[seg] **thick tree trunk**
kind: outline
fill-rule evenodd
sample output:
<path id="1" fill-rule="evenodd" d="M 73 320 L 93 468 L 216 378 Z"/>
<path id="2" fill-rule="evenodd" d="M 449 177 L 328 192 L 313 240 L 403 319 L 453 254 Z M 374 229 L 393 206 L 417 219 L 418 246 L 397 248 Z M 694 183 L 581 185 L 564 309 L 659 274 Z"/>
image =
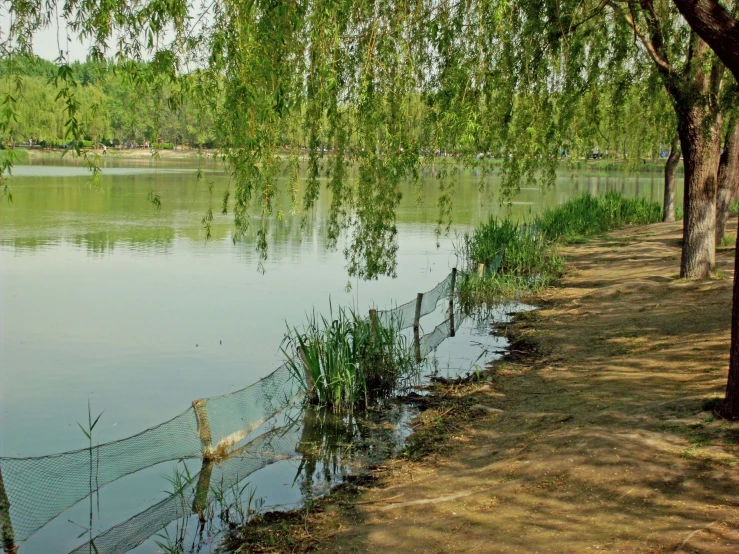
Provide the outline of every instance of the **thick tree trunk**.
<path id="1" fill-rule="evenodd" d="M 672 0 L 693 30 L 707 43 L 726 67 L 733 73 L 735 78 L 739 82 L 739 21 L 725 8 L 716 0 Z"/>
<path id="2" fill-rule="evenodd" d="M 736 195 L 739 184 L 739 120 L 728 130 L 724 144 L 724 149 L 720 159 L 718 173 L 718 184 L 716 206 L 716 245 L 720 245 L 724 237 L 729 214 L 729 209 L 732 201 Z"/>
<path id="3" fill-rule="evenodd" d="M 717 177 L 720 148 L 720 139 L 718 125 L 714 118 L 713 124 L 706 128 L 706 118 L 710 117 L 702 107 L 694 106 L 684 112 L 679 125 L 679 132 L 685 169 L 684 190 L 684 199 L 683 238 L 680 277 L 688 279 L 703 279 L 711 276 L 715 266 L 715 234 Z"/>
<path id="4" fill-rule="evenodd" d="M 723 416 L 731 419 L 735 419 L 739 418 L 739 256 L 735 256 L 733 294 L 731 329 L 730 363 L 728 379 L 724 404 L 721 411 Z M 738 228 L 736 251 L 739 252 L 739 230 Z"/>
<path id="5" fill-rule="evenodd" d="M 678 139 L 676 138 L 672 140 L 670 152 L 665 164 L 664 181 L 663 222 L 671 222 L 675 221 L 675 195 L 676 187 L 675 180 L 680 158 L 680 149 Z"/>

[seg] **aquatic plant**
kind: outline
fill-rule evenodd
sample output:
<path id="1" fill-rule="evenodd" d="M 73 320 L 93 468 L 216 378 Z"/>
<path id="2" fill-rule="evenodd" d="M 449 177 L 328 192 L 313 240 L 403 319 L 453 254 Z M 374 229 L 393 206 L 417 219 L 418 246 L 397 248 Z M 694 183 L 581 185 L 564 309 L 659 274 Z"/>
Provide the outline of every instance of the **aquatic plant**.
<path id="1" fill-rule="evenodd" d="M 489 305 L 530 294 L 553 283 L 563 273 L 563 258 L 556 253 L 556 244 L 582 241 L 587 237 L 629 224 L 647 224 L 661 221 L 661 205 L 643 198 L 629 199 L 616 192 L 610 192 L 601 197 L 595 197 L 586 192 L 557 207 L 548 209 L 532 221 L 519 224 L 508 219 L 491 218 L 477 227 L 471 235 L 465 235 L 461 248 L 457 249 L 467 270 L 462 277 L 460 284 L 460 299 L 467 310 L 484 305 Z"/>
<path id="2" fill-rule="evenodd" d="M 368 407 L 397 390 L 403 380 L 409 378 L 417 372 L 417 367 L 412 357 L 408 338 L 400 332 L 400 326 L 394 323 L 384 324 L 376 317 L 371 321 L 350 308 L 340 308 L 335 317 L 332 308 L 329 317 L 319 316 L 313 311 L 303 331 L 289 327 L 282 347 L 288 366 L 295 377 L 300 380 L 316 403 L 328 406 L 337 411 L 351 410 L 356 407 Z"/>
<path id="3" fill-rule="evenodd" d="M 508 219 L 504 220 L 492 217 L 488 221 L 478 226 L 471 235 L 464 236 L 460 254 L 466 269 L 460 281 L 459 295 L 463 306 L 468 309 L 485 304 L 489 305 L 508 299 L 515 298 L 539 288 L 550 284 L 563 273 L 563 259 L 557 255 L 553 244 L 538 229 L 535 224 L 518 224 Z"/>
<path id="4" fill-rule="evenodd" d="M 625 225 L 634 224 L 640 225 L 661 222 L 662 210 L 660 204 L 643 198 L 627 198 L 617 192 L 608 192 L 604 196 L 596 197 L 587 192 L 560 205 L 546 210 L 537 217 L 535 224 L 548 239 L 563 242 L 575 242 L 589 236 L 605 232 Z"/>
<path id="5" fill-rule="evenodd" d="M 488 221 L 478 226 L 471 235 L 465 234 L 463 256 L 471 270 L 477 269 L 480 264 L 484 264 L 488 271 L 513 275 L 525 278 L 544 274 L 559 275 L 562 270 L 562 258 L 557 256 L 552 245 L 538 229 L 536 225 L 518 224 L 508 219 L 502 220 L 492 216 Z"/>

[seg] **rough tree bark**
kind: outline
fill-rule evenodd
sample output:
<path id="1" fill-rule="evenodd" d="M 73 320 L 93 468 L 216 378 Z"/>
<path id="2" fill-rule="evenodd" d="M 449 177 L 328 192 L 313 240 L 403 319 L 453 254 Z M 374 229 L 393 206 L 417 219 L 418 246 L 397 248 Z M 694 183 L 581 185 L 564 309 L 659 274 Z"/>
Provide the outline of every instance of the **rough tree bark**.
<path id="1" fill-rule="evenodd" d="M 713 50 L 719 58 L 739 82 L 739 22 L 715 0 L 672 0 L 691 27 Z M 738 231 L 735 256 L 731 332 L 730 362 L 725 399 L 721 411 L 725 418 L 739 419 L 739 251 L 739 233 Z"/>
<path id="2" fill-rule="evenodd" d="M 739 256 L 735 255 L 733 293 L 732 308 L 731 331 L 730 362 L 725 398 L 723 405 L 720 409 L 721 415 L 729 419 L 739 419 L 739 278 Z M 739 227 L 737 234 L 736 252 L 739 252 Z"/>
<path id="3" fill-rule="evenodd" d="M 675 202 L 676 180 L 676 175 L 681 153 L 677 136 L 672 142 L 669 155 L 665 163 L 664 182 L 663 222 L 671 222 L 675 221 Z"/>
<path id="4" fill-rule="evenodd" d="M 716 204 L 716 246 L 720 245 L 724 238 L 731 202 L 736 196 L 739 185 L 739 121 L 735 121 L 728 129 L 724 142 L 724 149 L 721 155 L 718 172 L 718 186 Z"/>
<path id="5" fill-rule="evenodd" d="M 715 0 L 672 0 L 694 32 L 708 44 L 722 62 L 733 74 L 739 82 L 739 21 L 725 8 Z"/>
<path id="6" fill-rule="evenodd" d="M 711 276 L 715 266 L 715 235 L 717 176 L 720 153 L 720 135 L 716 119 L 707 129 L 705 123 L 711 121 L 701 106 L 695 106 L 685 112 L 679 123 L 679 132 L 685 169 L 683 236 L 680 277 L 690 279 L 703 279 Z"/>
<path id="7" fill-rule="evenodd" d="M 667 93 L 671 96 L 678 122 L 678 130 L 684 162 L 685 173 L 682 259 L 680 274 L 682 278 L 699 279 L 710 277 L 714 268 L 715 250 L 715 208 L 720 140 L 720 113 L 718 109 L 717 94 L 720 89 L 724 68 L 723 64 L 711 60 L 709 45 L 692 32 L 683 64 L 675 66 L 670 58 L 672 54 L 666 46 L 660 14 L 653 0 L 626 3 L 624 8 L 613 0 L 605 1 L 624 17 L 633 30 L 638 41 L 643 45 L 661 76 Z"/>

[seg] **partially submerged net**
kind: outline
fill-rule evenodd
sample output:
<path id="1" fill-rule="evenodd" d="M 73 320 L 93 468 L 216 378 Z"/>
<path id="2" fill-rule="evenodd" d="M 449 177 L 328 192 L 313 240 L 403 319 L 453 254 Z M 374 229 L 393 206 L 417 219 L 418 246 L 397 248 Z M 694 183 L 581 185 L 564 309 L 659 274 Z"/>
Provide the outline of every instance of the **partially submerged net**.
<path id="1" fill-rule="evenodd" d="M 0 528 L 3 542 L 10 545 L 23 542 L 47 523 L 100 488 L 122 477 L 167 461 L 207 456 L 208 448 L 217 448 L 219 442 L 230 440 L 238 442 L 294 402 L 305 392 L 303 384 L 291 372 L 287 365 L 282 365 L 263 379 L 239 391 L 199 401 L 172 419 L 128 438 L 84 449 L 40 457 L 24 458 L 0 458 Z M 378 317 L 385 325 L 392 324 L 405 330 L 414 324 L 417 299 L 392 309 L 377 312 Z M 420 310 L 420 318 L 434 312 L 440 300 L 451 296 L 453 272 L 431 290 L 423 294 Z M 423 358 L 451 333 L 451 317 L 420 339 L 420 351 Z M 158 504 L 152 508 L 170 516 L 173 508 Z M 279 453 L 295 446 L 296 442 L 289 445 L 281 439 Z M 454 326 L 461 324 L 462 316 L 455 313 Z M 272 458 L 265 454 L 264 460 L 253 462 L 258 465 Z M 151 519 L 161 522 L 163 515 Z"/>
<path id="2" fill-rule="evenodd" d="M 414 324 L 417 299 L 414 299 L 392 309 L 378 311 L 377 316 L 381 323 L 386 326 L 396 326 L 400 330 L 406 329 L 410 327 Z M 435 311 L 439 301 L 450 296 L 453 276 L 452 271 L 446 278 L 429 291 L 423 294 L 420 313 L 420 318 L 428 315 Z"/>
<path id="3" fill-rule="evenodd" d="M 275 462 L 296 456 L 295 448 L 300 439 L 300 429 L 298 425 L 292 425 L 286 428 L 279 428 L 265 433 L 229 455 L 227 459 L 217 464 L 205 461 L 201 470 L 181 491 L 174 492 L 166 498 L 142 512 L 107 530 L 91 540 L 73 550 L 70 554 L 88 554 L 96 551 L 107 554 L 122 554 L 135 548 L 176 520 L 186 519 L 204 509 L 214 501 L 214 491 L 226 491 L 237 485 L 241 486 L 242 482 L 253 473 Z"/>
<path id="4" fill-rule="evenodd" d="M 451 315 L 431 331 L 423 335 L 420 339 L 420 355 L 423 359 L 434 350 L 447 338 L 452 335 L 452 326 L 455 333 L 460 327 L 465 317 L 460 308 L 454 310 L 453 318 Z"/>
<path id="5" fill-rule="evenodd" d="M 84 449 L 48 456 L 29 458 L 0 458 L 0 469 L 10 507 L 9 511 L 16 542 L 22 542 L 63 511 L 91 494 L 91 473 L 93 490 L 100 488 L 124 476 L 166 461 L 202 457 L 203 449 L 195 411 L 191 406 L 173 419 L 128 438 Z M 240 391 L 204 400 L 209 419 L 213 447 L 230 435 L 241 432 L 245 436 L 294 401 L 303 391 L 298 380 L 292 378 L 288 369 L 283 365 L 263 379 Z"/>

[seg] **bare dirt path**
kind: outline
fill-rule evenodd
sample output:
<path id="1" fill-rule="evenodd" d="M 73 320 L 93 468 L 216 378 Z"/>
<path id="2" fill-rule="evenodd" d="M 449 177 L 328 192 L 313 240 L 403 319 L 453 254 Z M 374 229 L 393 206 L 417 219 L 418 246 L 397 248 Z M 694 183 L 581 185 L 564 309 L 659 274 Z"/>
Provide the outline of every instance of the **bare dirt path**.
<path id="1" fill-rule="evenodd" d="M 718 252 L 719 279 L 695 283 L 678 280 L 680 223 L 676 223 L 626 229 L 590 243 L 563 248 L 567 261 L 566 279 L 539 299 L 542 310 L 520 315 L 507 331 L 516 342 L 513 357 L 492 367 L 483 382 L 446 389 L 438 404 L 423 413 L 407 458 L 394 460 L 375 471 L 376 480 L 357 492 L 335 495 L 306 517 L 294 549 L 326 552 L 525 553 L 619 552 L 658 553 L 739 553 L 739 425 L 714 419 L 705 400 L 722 395 L 728 364 L 733 249 Z"/>

